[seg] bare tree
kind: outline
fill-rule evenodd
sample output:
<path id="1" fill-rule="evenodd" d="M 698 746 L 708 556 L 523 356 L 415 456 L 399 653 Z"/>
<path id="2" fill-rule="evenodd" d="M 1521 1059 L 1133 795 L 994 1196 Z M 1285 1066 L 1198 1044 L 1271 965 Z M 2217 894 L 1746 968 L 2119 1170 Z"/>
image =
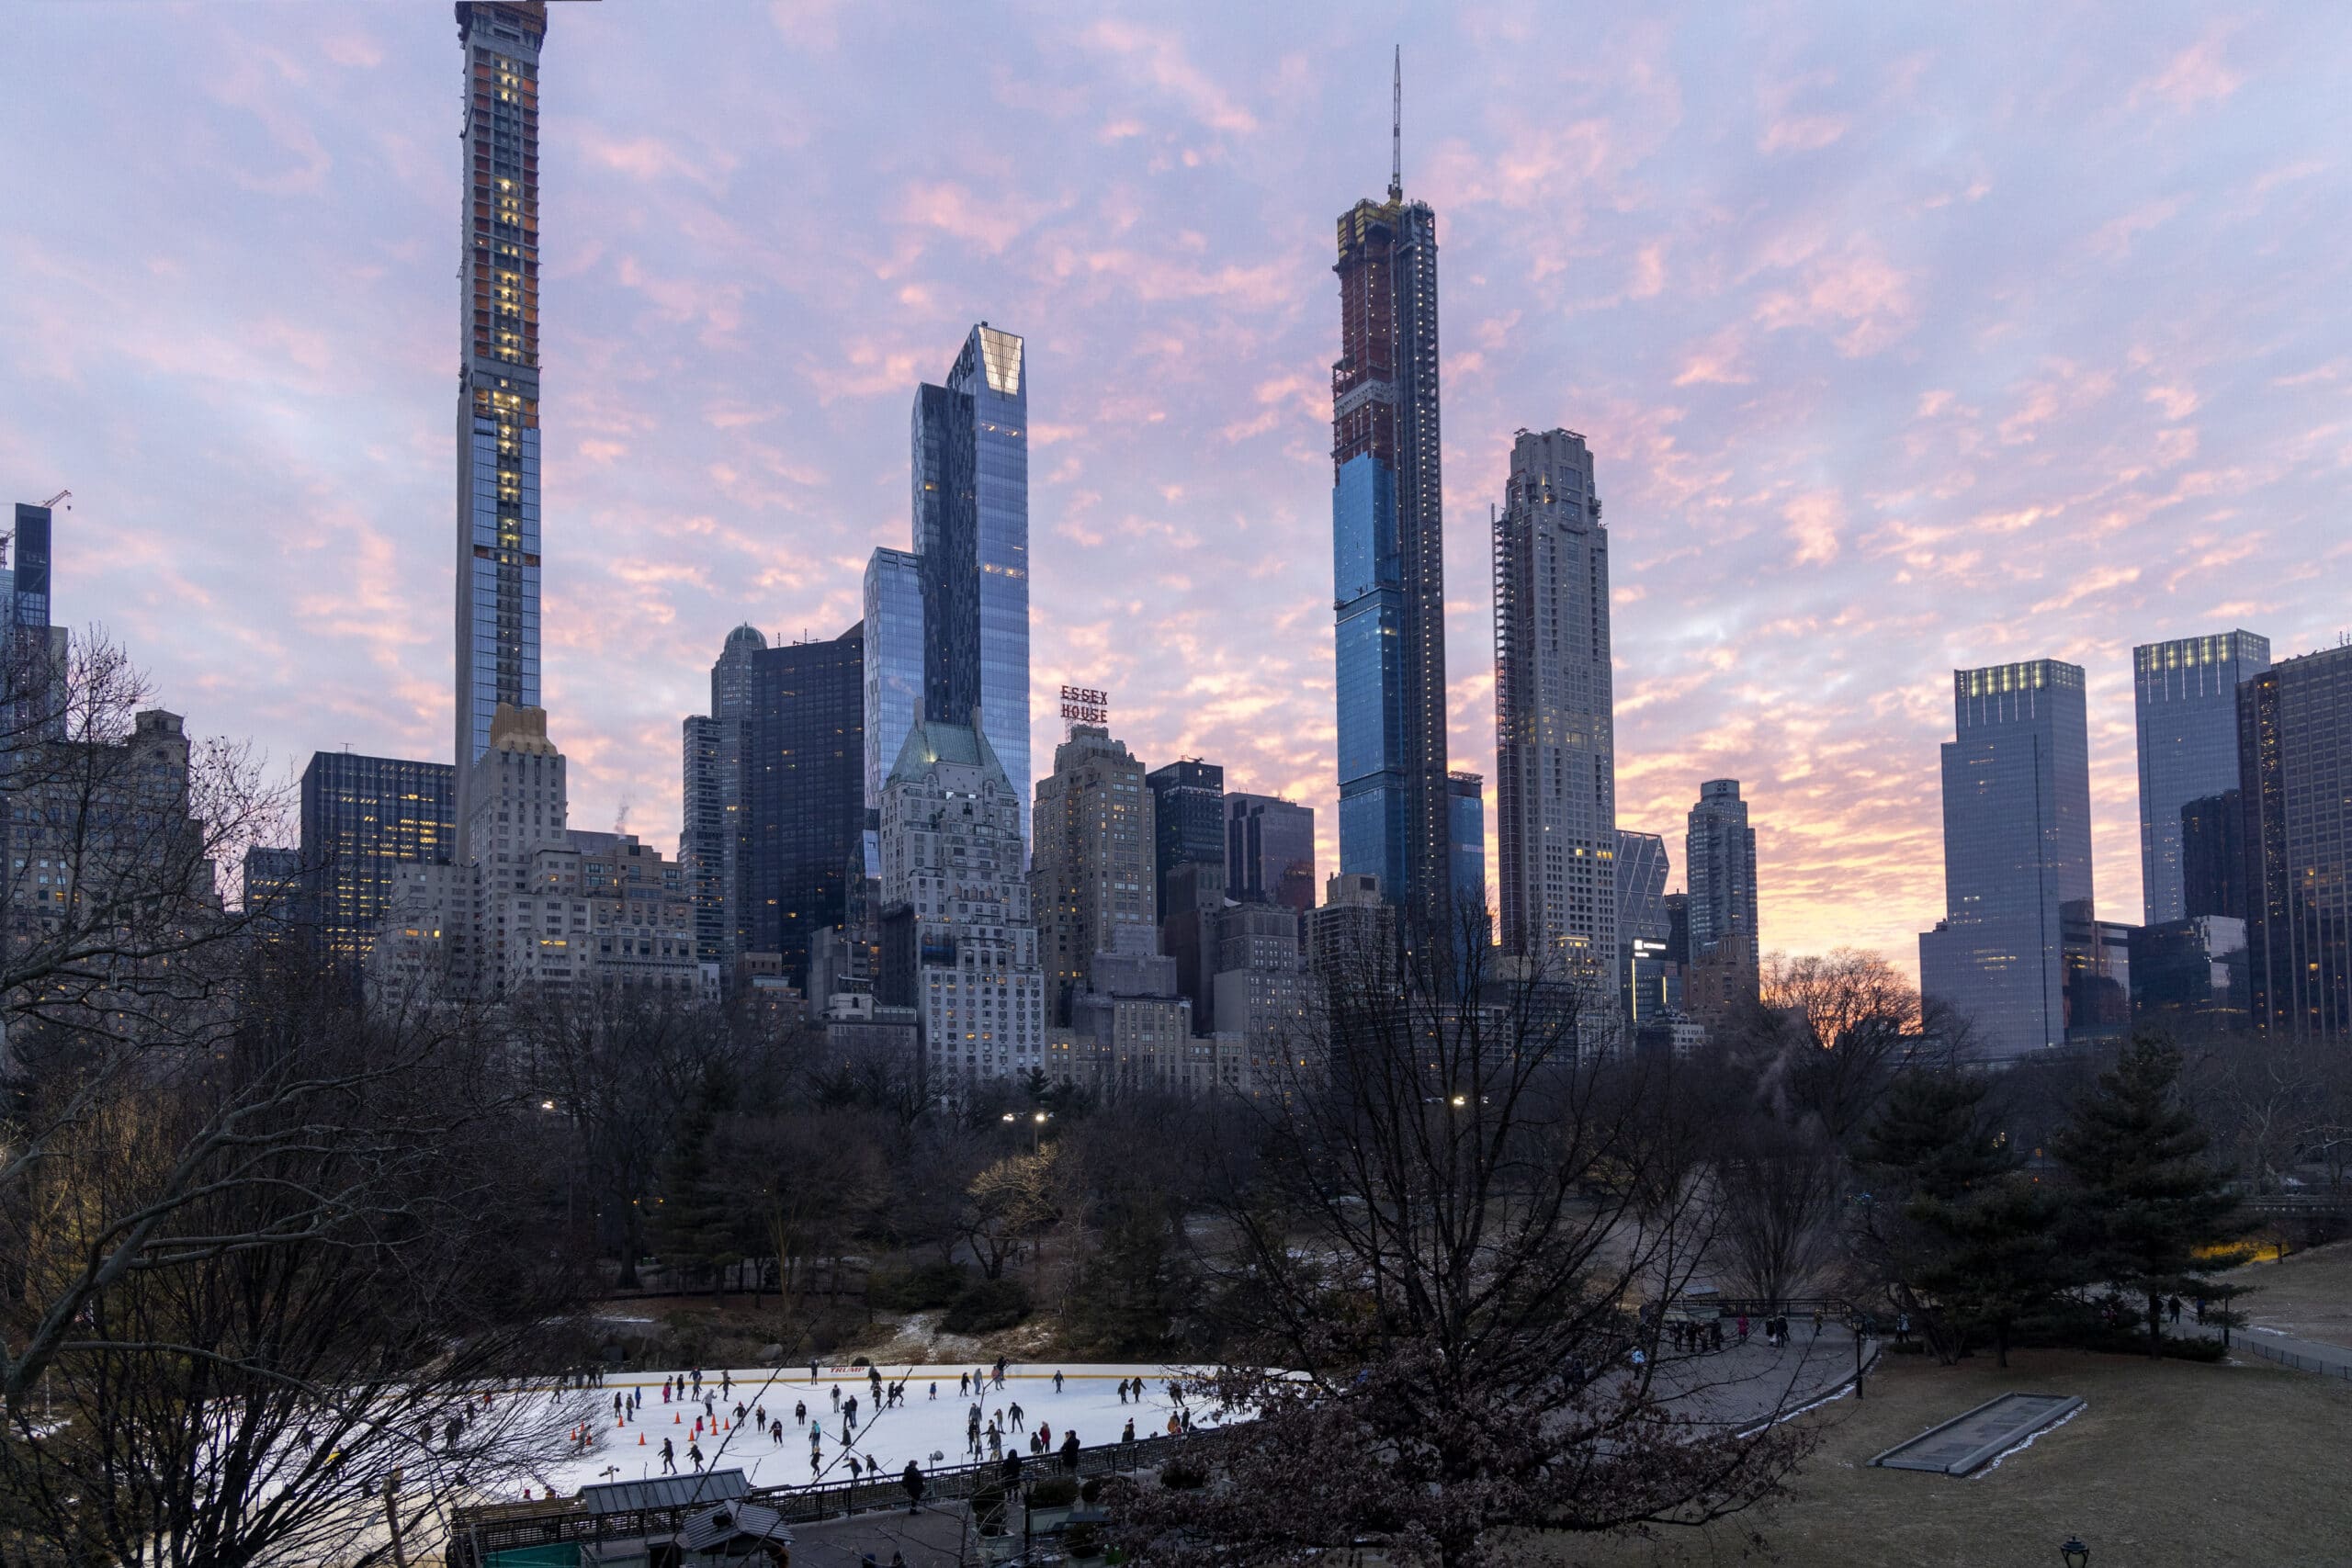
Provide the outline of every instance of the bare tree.
<path id="1" fill-rule="evenodd" d="M 1657 1309 L 1685 1282 L 1705 1239 L 1696 1154 L 1705 1141 L 1668 1057 L 1605 1060 L 1611 1041 L 1583 1009 L 1589 980 L 1522 964 L 1500 968 L 1470 931 L 1419 942 L 1393 964 L 1329 976 L 1329 1007 L 1283 1060 L 1308 1066 L 1262 1093 L 1256 1160 L 1216 1195 L 1214 1234 L 1231 1245 L 1203 1248 L 1197 1264 L 1219 1287 L 1236 1368 L 1215 1384 L 1219 1404 L 1255 1414 L 1204 1452 L 1227 1483 L 1138 1493 L 1125 1528 L 1133 1546 L 1155 1562 L 1241 1563 L 1377 1540 L 1391 1560 L 1461 1564 L 1492 1560 L 1532 1533 L 1609 1531 L 1727 1517 L 1773 1495 L 1811 1440 L 1797 1427 L 1770 1424 L 1779 1398 L 1758 1401 L 1756 1427 L 1702 1416 L 1695 1363 L 1660 1366 Z"/>
<path id="2" fill-rule="evenodd" d="M 36 1199 L 0 1239 L 27 1292 L 7 1311 L 6 1340 L 41 1345 L 40 1377 L 7 1400 L 0 1472 L 7 1533 L 35 1561 L 209 1563 L 351 1559 L 379 1527 L 377 1509 L 355 1505 L 401 1472 L 412 1505 L 429 1511 L 534 1472 L 584 1416 L 502 1392 L 571 1293 L 564 1272 L 511 1247 L 517 1222 L 547 1201 L 541 1148 L 502 1089 L 495 1038 L 463 1020 L 373 1019 L 330 978 L 278 971 L 253 980 L 207 1052 L 153 1056 L 91 1105 L 76 1066 L 91 1042 L 54 1027 L 34 1039 L 22 1082 L 34 1117 L 56 1098 L 78 1103 L 72 1140 L 54 1140 L 30 1177 Z"/>

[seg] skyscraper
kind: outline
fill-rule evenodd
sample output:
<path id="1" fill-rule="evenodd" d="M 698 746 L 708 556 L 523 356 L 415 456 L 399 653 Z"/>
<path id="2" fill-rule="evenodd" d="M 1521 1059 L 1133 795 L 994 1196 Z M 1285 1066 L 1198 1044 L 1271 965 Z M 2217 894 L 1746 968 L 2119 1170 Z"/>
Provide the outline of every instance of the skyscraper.
<path id="1" fill-rule="evenodd" d="M 1706 780 L 1688 818 L 1686 840 L 1686 885 L 1690 897 L 1690 944 L 1694 964 L 1714 954 L 1754 970 L 1758 959 L 1758 907 L 1756 863 L 1756 837 L 1736 779 Z"/>
<path id="2" fill-rule="evenodd" d="M 865 676 L 864 724 L 865 802 L 869 810 L 878 810 L 881 788 L 910 728 L 923 713 L 925 671 L 923 584 L 920 557 L 910 551 L 877 547 L 870 556 L 864 578 Z"/>
<path id="3" fill-rule="evenodd" d="M 487 749 L 496 706 L 537 707 L 540 702 L 540 480 L 537 73 L 548 18 L 545 0 L 462 0 L 455 8 L 466 57 L 465 141 L 469 196 L 462 225 L 460 379 L 457 415 L 456 741 L 459 862 L 467 859 L 472 763 Z"/>
<path id="4" fill-rule="evenodd" d="M 1452 882 L 1441 482 L 1437 250 L 1434 212 L 1425 202 L 1404 200 L 1400 167 L 1394 164 L 1386 201 L 1361 200 L 1338 219 L 1336 272 L 1340 281 L 1341 353 L 1333 365 L 1335 642 L 1340 870 L 1373 874 L 1400 907 L 1442 928 Z"/>
<path id="5" fill-rule="evenodd" d="M 2338 647 L 2281 661 L 2247 681 L 2238 691 L 2241 784 L 2252 1015 L 2258 1027 L 2287 1039 L 2343 1041 L 2352 1036 L 2352 647 Z"/>
<path id="6" fill-rule="evenodd" d="M 13 557 L 13 566 L 0 566 L 0 768 L 15 747 L 38 740 L 61 741 L 66 738 L 66 705 L 71 697 L 58 680 L 65 667 L 68 649 L 65 627 L 52 625 L 51 574 L 53 513 L 51 505 L 15 504 L 12 532 L 0 545 L 0 561 Z"/>
<path id="7" fill-rule="evenodd" d="M 301 920 L 324 957 L 339 964 L 365 958 L 404 867 L 448 863 L 456 840 L 454 769 L 446 763 L 323 751 L 314 752 L 300 781 Z"/>
<path id="8" fill-rule="evenodd" d="M 1226 853 L 1223 769 L 1193 757 L 1171 762 L 1147 773 L 1146 782 L 1154 797 L 1156 918 L 1163 923 L 1169 917 L 1170 875 L 1178 865 L 1223 865 Z"/>
<path id="9" fill-rule="evenodd" d="M 1023 838 L 1028 840 L 1030 809 L 1028 482 L 1025 355 L 1023 339 L 982 322 L 973 327 L 943 386 L 922 385 L 916 395 L 911 430 L 914 538 L 921 588 L 925 715 L 936 722 L 969 725 L 976 707 L 990 746 L 1017 796 Z"/>
<path id="10" fill-rule="evenodd" d="M 1449 773 L 1449 833 L 1452 896 L 1457 915 L 1466 910 L 1483 919 L 1487 908 L 1485 856 L 1485 808 L 1482 775 L 1465 771 L 1453 771 Z"/>
<path id="11" fill-rule="evenodd" d="M 1668 852 L 1662 836 L 1618 829 L 1613 884 L 1617 938 L 1620 1000 L 1627 1024 L 1638 1026 L 1651 1021 L 1679 997 L 1679 972 L 1670 976 L 1667 955 L 1671 933 L 1666 890 L 1669 868 Z"/>
<path id="12" fill-rule="evenodd" d="M 737 904 L 741 892 L 739 856 L 742 822 L 743 747 L 754 656 L 766 648 L 765 637 L 747 623 L 730 632 L 711 671 L 711 714 L 685 717 L 682 727 L 682 818 L 678 866 L 693 904 L 698 961 L 721 964 L 732 958 L 741 921 Z"/>
<path id="13" fill-rule="evenodd" d="M 1504 503 L 1493 525 L 1496 654 L 1498 875 L 1503 951 L 1511 956 L 1584 967 L 1605 976 L 1616 964 L 1613 714 L 1608 551 L 1591 453 L 1581 434 L 1557 428 L 1539 434 L 1521 430 L 1514 441 Z"/>
<path id="14" fill-rule="evenodd" d="M 1146 787 L 1143 763 L 1102 727 L 1080 723 L 1055 751 L 1053 772 L 1036 783 L 1031 879 L 1032 908 L 1047 987 L 1047 1016 L 1057 1024 L 1069 1022 L 1070 998 L 1091 987 L 1095 954 L 1118 951 L 1128 930 L 1142 933 L 1144 953 L 1158 952 L 1152 796 Z"/>
<path id="15" fill-rule="evenodd" d="M 1315 885 L 1314 809 L 1272 795 L 1234 793 L 1226 795 L 1226 896 L 1236 901 L 1281 903 L 1300 914 L 1314 907 Z"/>
<path id="16" fill-rule="evenodd" d="M 807 987 L 811 937 L 817 930 L 842 927 L 847 909 L 846 872 L 860 843 L 865 822 L 863 715 L 865 689 L 862 622 L 832 639 L 772 647 L 751 653 L 744 722 L 738 952 L 781 954 L 785 978 L 796 987 Z"/>
<path id="17" fill-rule="evenodd" d="M 1955 739 L 1940 748 L 1948 914 L 1920 939 L 1921 990 L 1927 999 L 1949 1004 L 1973 1021 L 1975 1047 L 1985 1055 L 2012 1055 L 2064 1042 L 2067 1024 L 2064 905 L 2093 899 L 2084 675 L 2080 667 L 2050 659 L 1954 671 Z M 1692 944 L 1699 944 L 1698 900 L 1694 893 Z"/>
<path id="18" fill-rule="evenodd" d="M 2220 793 L 2187 802 L 2179 811 L 2178 862 L 2183 919 L 2217 916 L 2245 920 L 2249 906 L 2244 843 L 2245 817 L 2241 791 L 2234 785 Z"/>
<path id="19" fill-rule="evenodd" d="M 2182 809 L 2188 803 L 2236 786 L 2238 764 L 2236 694 L 2240 682 L 2269 667 L 2269 640 L 2242 629 L 2140 646 L 2133 650 L 2141 846 L 2144 919 L 2150 924 L 2174 921 L 2190 913 L 2184 906 L 2182 866 Z"/>

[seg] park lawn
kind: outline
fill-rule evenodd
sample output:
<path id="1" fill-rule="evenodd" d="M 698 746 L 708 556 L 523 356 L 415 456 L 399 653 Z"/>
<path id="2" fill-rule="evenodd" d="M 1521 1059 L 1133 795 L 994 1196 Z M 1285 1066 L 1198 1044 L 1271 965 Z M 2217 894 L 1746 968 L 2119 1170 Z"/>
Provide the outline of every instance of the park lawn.
<path id="1" fill-rule="evenodd" d="M 2017 1351 L 2004 1372 L 1987 1353 L 1947 1370 L 1920 1356 L 1883 1357 L 1861 1402 L 1849 1396 L 1800 1419 L 1820 1427 L 1824 1441 L 1770 1515 L 1749 1515 L 1701 1530 L 1665 1531 L 1658 1541 L 1558 1542 L 1552 1561 L 1603 1568 L 1742 1562 L 1751 1531 L 1763 1534 L 1764 1549 L 1745 1560 L 1792 1563 L 2053 1568 L 2070 1533 L 2094 1548 L 2094 1564 L 2352 1564 L 2352 1383 L 2264 1365 L 2204 1365 L 2064 1351 Z M 1869 1467 L 1871 1456 L 2007 1391 L 2081 1394 L 2088 1404 L 2072 1419 L 1972 1480 Z"/>
<path id="2" fill-rule="evenodd" d="M 2283 1262 L 2250 1264 L 2225 1276 L 2231 1281 L 2251 1292 L 2233 1304 L 2251 1323 L 2274 1327 L 2292 1337 L 2352 1348 L 2352 1240 L 2290 1254 Z"/>

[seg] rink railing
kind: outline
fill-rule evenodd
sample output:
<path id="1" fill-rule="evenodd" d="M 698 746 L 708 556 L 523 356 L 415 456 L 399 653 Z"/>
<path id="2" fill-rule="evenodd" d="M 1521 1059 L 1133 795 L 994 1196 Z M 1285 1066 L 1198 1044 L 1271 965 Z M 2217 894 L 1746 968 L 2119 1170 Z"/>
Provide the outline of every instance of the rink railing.
<path id="1" fill-rule="evenodd" d="M 534 1547 L 673 1534 L 692 1517 L 718 1503 L 714 1500 L 675 1506 L 592 1515 L 571 1498 L 537 1505 L 512 1503 L 458 1512 L 444 1554 L 447 1568 L 481 1568 L 496 1553 Z M 901 1472 L 883 1477 L 753 1489 L 742 1499 L 777 1510 L 789 1524 L 805 1524 L 909 1506 Z M 1158 1435 L 1080 1450 L 1076 1474 L 1080 1480 L 1157 1470 L 1189 1442 L 1204 1442 L 1212 1433 Z M 926 1469 L 922 1506 L 964 1502 L 1002 1476 L 1001 1460 Z M 1023 1459 L 1021 1472 L 1024 1489 L 1028 1483 L 1071 1473 L 1057 1453 Z"/>

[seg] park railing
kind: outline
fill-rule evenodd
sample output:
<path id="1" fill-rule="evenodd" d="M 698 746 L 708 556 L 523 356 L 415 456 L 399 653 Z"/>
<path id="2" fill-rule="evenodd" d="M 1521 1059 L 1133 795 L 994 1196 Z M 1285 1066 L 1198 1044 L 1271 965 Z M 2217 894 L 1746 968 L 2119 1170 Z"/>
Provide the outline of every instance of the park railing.
<path id="1" fill-rule="evenodd" d="M 693 1517 L 718 1504 L 715 1499 L 676 1506 L 591 1514 L 574 1499 L 550 1500 L 539 1508 L 514 1502 L 457 1511 L 445 1553 L 447 1568 L 482 1568 L 498 1553 L 541 1547 L 674 1534 Z M 751 1490 L 744 1499 L 775 1509 L 790 1524 L 807 1524 L 878 1510 L 905 1508 L 910 1501 L 900 1475 Z M 1076 1474 L 1080 1481 L 1159 1469 L 1187 1445 L 1204 1442 L 1210 1433 L 1149 1437 L 1080 1449 Z M 925 1470 L 923 1506 L 963 1502 L 1003 1485 L 1003 1462 L 999 1460 Z M 1072 1472 L 1057 1452 L 1023 1460 L 1022 1484 Z"/>
<path id="2" fill-rule="evenodd" d="M 2269 1360 L 2301 1371 L 2352 1381 L 2352 1361 L 2320 1359 L 2267 1344 L 2253 1333 L 2236 1335 L 2231 1339 L 2229 1347 L 2233 1351 L 2248 1351 Z"/>

